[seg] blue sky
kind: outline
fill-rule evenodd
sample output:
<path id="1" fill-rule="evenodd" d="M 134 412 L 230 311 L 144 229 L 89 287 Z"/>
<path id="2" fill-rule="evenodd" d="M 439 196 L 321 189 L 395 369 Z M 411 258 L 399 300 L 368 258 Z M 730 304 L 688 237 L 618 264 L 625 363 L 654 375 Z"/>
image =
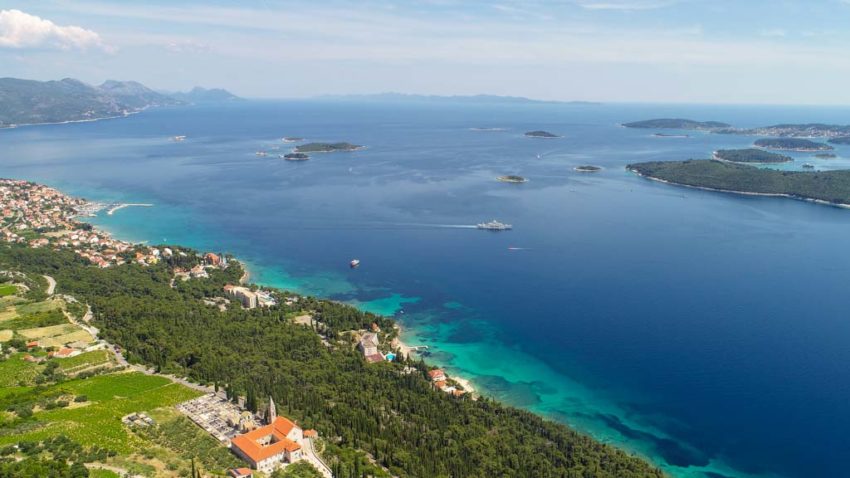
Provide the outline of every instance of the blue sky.
<path id="1" fill-rule="evenodd" d="M 399 92 L 433 94 L 500 94 L 564 100 L 716 103 L 850 104 L 847 78 L 850 73 L 850 0 L 772 1 L 746 0 L 481 0 L 238 1 L 134 2 L 97 0 L 0 1 L 0 75 L 39 79 L 78 78 L 95 84 L 107 79 L 135 79 L 157 89 L 186 89 L 195 85 L 224 87 L 246 97 L 303 97 L 321 94 Z"/>

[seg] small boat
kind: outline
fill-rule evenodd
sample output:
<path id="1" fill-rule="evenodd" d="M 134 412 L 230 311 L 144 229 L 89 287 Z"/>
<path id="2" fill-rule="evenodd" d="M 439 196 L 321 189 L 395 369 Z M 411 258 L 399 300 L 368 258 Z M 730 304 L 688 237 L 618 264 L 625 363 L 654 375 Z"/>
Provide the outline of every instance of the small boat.
<path id="1" fill-rule="evenodd" d="M 813 169 L 816 167 L 812 164 L 810 163 L 806 163 L 802 165 L 803 168 L 808 169 Z"/>
<path id="2" fill-rule="evenodd" d="M 493 221 L 485 223 L 480 223 L 475 226 L 479 229 L 497 231 L 509 230 L 512 229 L 512 225 L 499 222 L 494 219 Z"/>
<path id="3" fill-rule="evenodd" d="M 183 135 L 179 135 L 177 136 L 173 136 L 171 139 L 176 142 L 180 142 L 185 140 L 187 136 Z"/>
<path id="4" fill-rule="evenodd" d="M 354 259 L 350 261 L 350 267 L 353 268 L 357 268 L 360 264 L 360 260 L 358 259 Z"/>
<path id="5" fill-rule="evenodd" d="M 268 156 L 268 153 L 264 151 L 258 151 L 255 153 L 257 156 L 264 157 Z"/>

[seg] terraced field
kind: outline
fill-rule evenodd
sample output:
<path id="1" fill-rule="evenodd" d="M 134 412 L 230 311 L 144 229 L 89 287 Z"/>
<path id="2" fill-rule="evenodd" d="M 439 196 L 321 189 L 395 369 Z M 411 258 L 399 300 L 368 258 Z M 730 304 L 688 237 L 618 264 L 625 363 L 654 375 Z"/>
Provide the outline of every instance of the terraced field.
<path id="1" fill-rule="evenodd" d="M 153 410 L 162 407 L 168 407 L 200 395 L 200 393 L 174 383 L 164 377 L 150 376 L 135 372 L 103 375 L 83 380 L 75 380 L 52 386 L 68 396 L 86 396 L 88 400 L 81 406 L 38 411 L 33 416 L 41 426 L 18 434 L 0 436 L 0 445 L 16 443 L 22 441 L 35 441 L 62 434 L 81 443 L 100 446 L 124 454 L 130 454 L 145 445 L 145 441 L 130 432 L 121 421 L 121 417 L 131 413 Z"/>

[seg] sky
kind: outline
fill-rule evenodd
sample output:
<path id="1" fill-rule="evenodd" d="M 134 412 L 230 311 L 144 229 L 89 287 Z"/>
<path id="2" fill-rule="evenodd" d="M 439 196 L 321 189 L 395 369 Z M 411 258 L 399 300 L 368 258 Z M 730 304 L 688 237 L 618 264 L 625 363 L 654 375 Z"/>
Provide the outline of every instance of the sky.
<path id="1" fill-rule="evenodd" d="M 0 76 L 45 80 L 73 77 L 96 85 L 106 79 L 135 80 L 160 90 L 185 90 L 194 86 L 223 87 L 243 97 L 296 98 L 327 94 L 363 94 L 393 92 L 445 95 L 491 94 L 521 96 L 539 99 L 626 102 L 850 105 L 850 0 L 418 0 L 400 1 L 378 0 L 208 0 L 204 1 L 0 0 Z"/>

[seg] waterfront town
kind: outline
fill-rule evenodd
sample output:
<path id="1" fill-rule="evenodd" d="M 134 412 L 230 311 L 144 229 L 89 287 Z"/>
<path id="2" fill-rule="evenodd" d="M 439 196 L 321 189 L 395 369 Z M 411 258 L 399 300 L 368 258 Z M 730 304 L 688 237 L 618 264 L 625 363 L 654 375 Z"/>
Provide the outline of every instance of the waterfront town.
<path id="1" fill-rule="evenodd" d="M 2 202 L 0 236 L 3 241 L 22 244 L 32 248 L 49 248 L 72 251 L 97 267 L 105 268 L 133 263 L 146 267 L 177 255 L 187 256 L 186 252 L 177 248 L 145 246 L 117 240 L 77 218 L 81 216 L 93 215 L 104 207 L 65 195 L 54 189 L 25 181 L 0 179 L 0 198 Z M 191 383 L 181 377 L 166 376 L 171 380 L 205 393 L 201 396 L 179 403 L 174 407 L 248 466 L 228 470 L 232 477 L 266 476 L 295 462 L 308 462 L 324 477 L 331 478 L 332 470 L 315 449 L 319 434 L 313 429 L 302 430 L 296 421 L 277 415 L 272 396 L 254 414 L 247 409 L 244 397 L 228 397 L 223 391 Z M 78 317 L 67 312 L 68 304 L 77 303 L 73 297 L 54 293 L 55 281 L 45 275 L 48 285 L 48 304 L 63 312 L 70 324 L 18 330 L 1 331 L 6 342 L 13 336 L 27 339 L 19 347 L 20 360 L 41 366 L 78 357 L 83 365 L 63 366 L 70 376 L 126 368 L 150 375 L 159 375 L 158 371 L 130 363 L 123 357 L 121 348 L 99 337 L 99 330 L 91 325 L 92 313 L 83 309 Z M 410 347 L 401 342 L 394 332 L 384 345 L 380 337 L 388 337 L 375 322 L 368 329 L 348 331 L 343 341 L 330 342 L 323 336 L 322 341 L 328 347 L 346 344 L 355 348 L 369 364 L 395 361 L 397 357 L 406 358 L 424 346 Z M 280 293 L 244 284 L 245 275 L 237 284 L 225 284 L 218 295 L 201 299 L 204 303 L 226 310 L 228 303 L 234 302 L 244 309 L 275 307 L 279 305 L 296 310 L 301 309 L 300 296 Z M 173 281 L 208 280 L 212 271 L 227 269 L 231 261 L 223 254 L 208 252 L 181 262 L 192 267 L 173 267 Z M 462 397 L 473 389 L 461 378 L 450 378 L 442 369 L 432 369 L 426 377 L 431 387 L 456 397 Z M 130 429 L 144 429 L 157 426 L 157 422 L 143 409 L 121 416 L 120 422 Z M 292 318 L 294 323 L 312 327 L 317 323 L 311 311 L 305 308 Z M 5 271 L 8 281 L 18 290 L 25 291 L 27 287 L 16 273 Z M 414 373 L 417 369 L 406 366 L 401 373 Z M 92 361 L 94 352 L 102 354 Z"/>
<path id="2" fill-rule="evenodd" d="M 32 247 L 46 247 L 70 249 L 99 267 L 108 267 L 133 262 L 143 265 L 155 264 L 165 255 L 171 255 L 171 250 L 143 246 L 113 239 L 110 235 L 76 219 L 81 216 L 92 215 L 106 206 L 65 195 L 52 188 L 22 180 L 0 179 L 0 238 L 6 242 L 25 243 Z"/>

